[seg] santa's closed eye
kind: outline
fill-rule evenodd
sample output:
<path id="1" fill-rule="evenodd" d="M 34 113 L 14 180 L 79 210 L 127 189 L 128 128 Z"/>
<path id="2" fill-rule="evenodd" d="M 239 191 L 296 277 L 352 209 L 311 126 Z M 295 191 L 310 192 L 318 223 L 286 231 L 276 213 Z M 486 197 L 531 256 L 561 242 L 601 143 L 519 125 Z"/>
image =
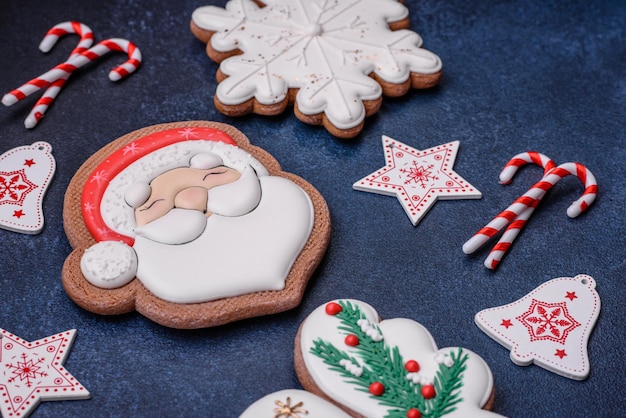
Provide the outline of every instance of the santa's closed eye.
<path id="1" fill-rule="evenodd" d="M 166 200 L 164 199 L 156 199 L 148 205 L 144 207 L 139 209 L 139 211 L 143 211 L 151 209 L 156 203 Z"/>
<path id="2" fill-rule="evenodd" d="M 208 173 L 203 177 L 203 181 L 205 181 L 207 178 L 208 177 L 212 175 L 216 175 L 223 174 L 227 172 L 227 170 L 225 167 L 220 170 L 214 171 Z"/>

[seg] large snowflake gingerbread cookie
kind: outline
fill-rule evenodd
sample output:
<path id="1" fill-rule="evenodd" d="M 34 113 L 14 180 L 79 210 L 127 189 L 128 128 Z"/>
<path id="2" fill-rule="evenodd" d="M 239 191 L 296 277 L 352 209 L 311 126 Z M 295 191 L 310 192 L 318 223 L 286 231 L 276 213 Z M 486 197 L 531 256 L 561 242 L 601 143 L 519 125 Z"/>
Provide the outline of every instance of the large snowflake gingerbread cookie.
<path id="1" fill-rule="evenodd" d="M 251 113 L 270 115 L 282 112 L 288 104 L 293 103 L 295 115 L 305 123 L 323 125 L 335 136 L 348 138 L 357 135 L 362 129 L 365 117 L 379 110 L 382 95 L 401 96 L 411 88 L 429 88 L 438 83 L 442 73 L 442 65 L 438 56 L 422 48 L 422 40 L 418 34 L 406 29 L 409 24 L 407 8 L 395 0 L 336 0 L 330 1 L 254 0 L 230 0 L 224 8 L 209 6 L 196 9 L 192 15 L 191 29 L 195 36 L 207 44 L 207 53 L 215 61 L 221 63 L 218 73 L 219 84 L 214 100 L 216 106 L 222 113 L 233 116 Z"/>
<path id="2" fill-rule="evenodd" d="M 493 380 L 489 367 L 478 355 L 467 349 L 456 347 L 438 349 L 432 336 L 424 326 L 412 320 L 399 318 L 381 321 L 373 307 L 358 300 L 336 300 L 319 307 L 304 321 L 296 338 L 294 357 L 297 374 L 304 388 L 337 404 L 354 417 L 398 418 L 441 417 L 495 417 L 500 415 L 488 411 L 493 405 Z"/>

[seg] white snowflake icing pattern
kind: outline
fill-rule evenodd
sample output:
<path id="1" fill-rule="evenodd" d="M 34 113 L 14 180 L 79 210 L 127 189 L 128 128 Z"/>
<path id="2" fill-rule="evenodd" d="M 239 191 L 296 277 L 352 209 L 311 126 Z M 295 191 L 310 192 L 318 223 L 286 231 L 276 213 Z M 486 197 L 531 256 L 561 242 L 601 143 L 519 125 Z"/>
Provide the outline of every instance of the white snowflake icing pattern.
<path id="1" fill-rule="evenodd" d="M 218 84 L 217 97 L 223 105 L 238 105 L 252 98 L 265 105 L 280 103 L 286 99 L 289 89 L 300 89 L 295 100 L 299 112 L 305 115 L 315 115 L 323 112 L 333 125 L 340 129 L 348 129 L 358 126 L 367 114 L 362 101 L 378 100 L 383 92 L 381 86 L 370 74 L 387 83 L 398 84 L 406 82 L 414 74 L 434 74 L 440 72 L 442 65 L 438 56 L 422 48 L 422 39 L 418 34 L 409 30 L 390 30 L 388 23 L 400 21 L 409 16 L 406 7 L 394 0 L 326 0 L 322 1 L 264 0 L 265 7 L 260 7 L 250 0 L 230 0 L 224 9 L 213 6 L 198 7 L 191 18 L 199 28 L 215 32 L 210 40 L 212 49 L 221 53 L 239 49 L 242 53 L 225 59 L 220 66 L 221 73 L 229 76 Z"/>

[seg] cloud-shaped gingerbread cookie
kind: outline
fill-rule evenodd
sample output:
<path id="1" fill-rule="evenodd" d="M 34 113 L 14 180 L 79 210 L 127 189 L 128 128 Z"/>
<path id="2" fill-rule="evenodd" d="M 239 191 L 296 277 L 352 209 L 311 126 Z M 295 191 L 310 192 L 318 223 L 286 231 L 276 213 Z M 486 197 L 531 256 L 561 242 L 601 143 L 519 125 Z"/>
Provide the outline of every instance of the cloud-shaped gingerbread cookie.
<path id="1" fill-rule="evenodd" d="M 336 300 L 319 307 L 310 314 L 301 326 L 296 338 L 294 356 L 297 376 L 305 389 L 338 405 L 353 417 L 495 417 L 499 415 L 489 411 L 493 405 L 494 391 L 493 379 L 489 367 L 478 355 L 465 348 L 453 347 L 438 349 L 433 338 L 426 328 L 414 321 L 400 318 L 381 321 L 373 307 L 358 300 Z"/>
<path id="2" fill-rule="evenodd" d="M 299 304 L 308 281 L 323 256 L 329 240 L 330 224 L 328 209 L 323 198 L 315 188 L 298 176 L 282 171 L 278 162 L 264 150 L 252 145 L 240 131 L 226 124 L 197 121 L 155 125 L 124 135 L 101 149 L 82 165 L 71 181 L 66 194 L 63 211 L 66 234 L 74 249 L 64 264 L 62 278 L 66 292 L 81 307 L 99 314 L 120 314 L 135 310 L 157 323 L 174 328 L 197 328 L 214 326 L 246 318 L 289 310 Z"/>

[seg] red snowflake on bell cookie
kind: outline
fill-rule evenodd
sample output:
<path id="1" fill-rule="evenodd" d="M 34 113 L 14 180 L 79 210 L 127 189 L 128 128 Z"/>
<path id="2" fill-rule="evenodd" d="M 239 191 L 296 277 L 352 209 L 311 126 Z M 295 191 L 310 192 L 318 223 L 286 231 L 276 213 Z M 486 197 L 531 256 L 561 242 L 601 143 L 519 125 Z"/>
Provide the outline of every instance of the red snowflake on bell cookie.
<path id="1" fill-rule="evenodd" d="M 562 344 L 567 340 L 568 333 L 580 325 L 569 313 L 565 302 L 553 303 L 544 302 L 534 299 L 527 311 L 516 318 L 528 329 L 529 336 L 531 341 L 544 340 L 550 340 Z"/>

